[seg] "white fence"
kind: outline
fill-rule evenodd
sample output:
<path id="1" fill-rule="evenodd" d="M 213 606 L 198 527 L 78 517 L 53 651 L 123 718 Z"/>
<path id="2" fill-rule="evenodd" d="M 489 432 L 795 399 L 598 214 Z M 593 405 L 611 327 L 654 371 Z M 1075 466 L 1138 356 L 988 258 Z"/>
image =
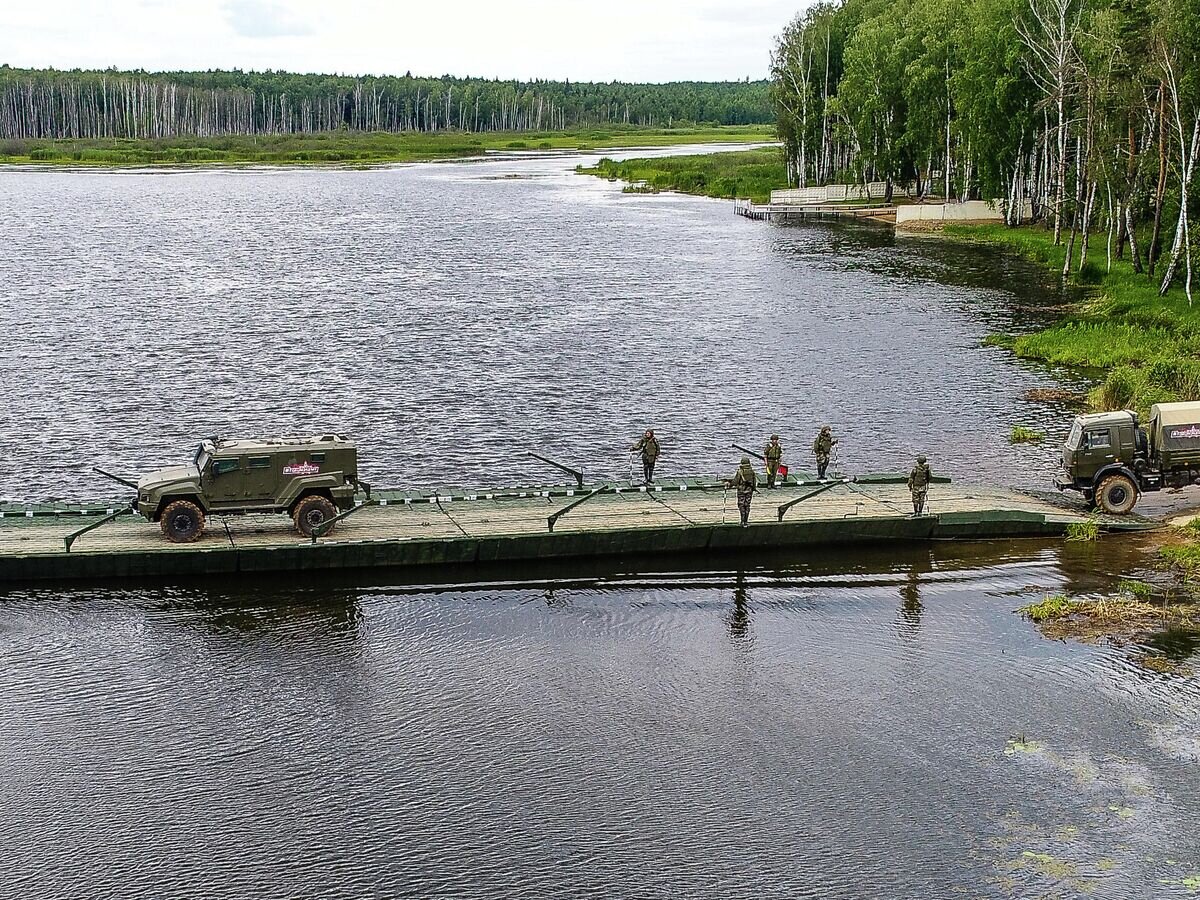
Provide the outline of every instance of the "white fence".
<path id="1" fill-rule="evenodd" d="M 844 201 L 859 201 L 885 199 L 887 192 L 887 182 L 872 182 L 865 185 L 833 185 L 796 189 L 775 190 L 771 192 L 771 203 L 783 205 L 805 205 Z M 907 196 L 906 186 L 893 185 L 893 195 L 898 196 Z"/>
<path id="2" fill-rule="evenodd" d="M 1002 201 L 998 200 L 989 201 L 968 201 L 960 203 L 938 204 L 916 204 L 900 206 L 896 208 L 897 226 L 907 222 L 926 221 L 1004 221 Z M 1030 201 L 1026 200 L 1023 203 L 1022 217 L 1031 218 Z"/>

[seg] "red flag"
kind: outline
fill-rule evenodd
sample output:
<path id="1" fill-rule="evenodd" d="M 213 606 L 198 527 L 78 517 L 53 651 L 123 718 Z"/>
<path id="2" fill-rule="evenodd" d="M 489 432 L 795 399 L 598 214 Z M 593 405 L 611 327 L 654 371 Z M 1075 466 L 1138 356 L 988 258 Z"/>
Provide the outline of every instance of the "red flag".
<path id="1" fill-rule="evenodd" d="M 777 471 L 778 475 L 783 479 L 786 479 L 788 474 L 788 467 L 782 464 L 778 466 Z"/>

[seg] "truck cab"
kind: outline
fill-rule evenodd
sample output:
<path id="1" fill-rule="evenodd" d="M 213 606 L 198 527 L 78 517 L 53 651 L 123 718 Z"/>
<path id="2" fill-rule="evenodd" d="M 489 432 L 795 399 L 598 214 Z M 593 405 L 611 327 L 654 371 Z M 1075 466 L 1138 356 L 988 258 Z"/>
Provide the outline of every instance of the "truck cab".
<path id="1" fill-rule="evenodd" d="M 1123 410 L 1077 416 L 1062 447 L 1062 470 L 1054 481 L 1059 490 L 1079 490 L 1088 502 L 1094 503 L 1110 513 L 1119 514 L 1131 512 L 1141 491 L 1158 489 L 1162 485 L 1148 465 L 1147 439 L 1135 412 Z"/>
<path id="2" fill-rule="evenodd" d="M 1151 407 L 1148 430 L 1141 427 L 1136 413 L 1126 410 L 1077 416 L 1062 449 L 1062 468 L 1054 483 L 1062 490 L 1077 490 L 1107 513 L 1120 514 L 1131 512 L 1141 493 L 1200 484 L 1200 402 L 1159 403 Z"/>

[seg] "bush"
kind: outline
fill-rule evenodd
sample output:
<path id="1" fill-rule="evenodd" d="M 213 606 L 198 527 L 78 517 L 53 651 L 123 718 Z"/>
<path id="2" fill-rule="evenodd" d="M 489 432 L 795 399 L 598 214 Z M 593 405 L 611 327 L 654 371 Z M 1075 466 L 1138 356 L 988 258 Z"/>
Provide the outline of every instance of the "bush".
<path id="1" fill-rule="evenodd" d="M 1095 406 L 1108 410 L 1126 409 L 1132 406 L 1142 380 L 1142 374 L 1129 366 L 1121 366 L 1110 371 L 1093 399 Z"/>

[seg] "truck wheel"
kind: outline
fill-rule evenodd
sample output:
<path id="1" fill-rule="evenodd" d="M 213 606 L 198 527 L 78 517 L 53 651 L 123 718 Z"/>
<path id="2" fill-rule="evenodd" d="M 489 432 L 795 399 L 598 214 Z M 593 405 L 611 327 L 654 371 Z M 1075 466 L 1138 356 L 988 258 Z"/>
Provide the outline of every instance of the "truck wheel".
<path id="1" fill-rule="evenodd" d="M 205 518 L 203 511 L 193 502 L 185 500 L 177 500 L 169 504 L 164 510 L 160 518 L 160 526 L 163 533 L 172 543 L 189 543 L 198 540 L 204 530 Z"/>
<path id="2" fill-rule="evenodd" d="M 302 499 L 295 508 L 293 517 L 296 529 L 306 537 L 311 537 L 315 528 L 336 516 L 337 512 L 332 503 L 324 497 L 319 495 L 312 495 Z M 325 534 L 332 533 L 331 527 Z"/>
<path id="3" fill-rule="evenodd" d="M 1096 495 L 1098 503 L 1106 513 L 1121 515 L 1131 512 L 1137 502 L 1137 490 L 1135 484 L 1127 477 L 1123 475 L 1113 475 L 1104 479 L 1098 487 Z"/>

